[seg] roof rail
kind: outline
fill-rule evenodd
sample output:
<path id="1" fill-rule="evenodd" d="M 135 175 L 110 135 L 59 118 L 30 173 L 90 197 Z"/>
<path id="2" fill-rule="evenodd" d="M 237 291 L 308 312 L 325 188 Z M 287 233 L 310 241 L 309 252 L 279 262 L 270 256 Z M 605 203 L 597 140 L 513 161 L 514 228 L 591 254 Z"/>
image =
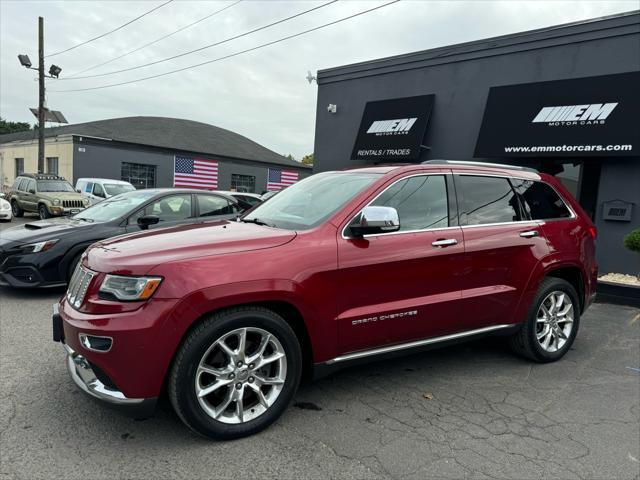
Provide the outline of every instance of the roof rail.
<path id="1" fill-rule="evenodd" d="M 483 162 L 477 161 L 451 160 L 440 160 L 436 159 L 434 160 L 429 160 L 422 162 L 422 164 L 441 165 L 461 165 L 478 166 L 493 167 L 510 169 L 538 173 L 536 169 L 528 167 L 505 164 Z"/>

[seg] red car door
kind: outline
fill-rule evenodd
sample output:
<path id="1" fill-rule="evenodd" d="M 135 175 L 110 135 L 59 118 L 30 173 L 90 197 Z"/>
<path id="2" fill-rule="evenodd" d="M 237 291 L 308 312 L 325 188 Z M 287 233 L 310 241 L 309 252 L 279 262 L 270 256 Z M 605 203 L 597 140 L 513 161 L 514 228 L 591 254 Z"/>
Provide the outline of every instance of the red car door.
<path id="1" fill-rule="evenodd" d="M 400 231 L 357 238 L 350 237 L 348 225 L 338 233 L 338 332 L 340 353 L 349 352 L 442 335 L 453 331 L 459 311 L 460 288 L 459 283 L 464 249 L 462 232 L 457 222 L 451 175 L 439 174 L 419 174 L 397 180 L 383 190 L 369 205 L 394 207 L 399 212 Z"/>
<path id="2" fill-rule="evenodd" d="M 513 315 L 523 292 L 538 262 L 549 251 L 542 228 L 537 221 L 527 220 L 509 180 L 503 177 L 461 174 L 455 176 L 456 189 L 459 194 L 460 215 L 465 247 L 465 261 L 464 274 L 461 278 L 461 315 L 458 322 L 461 329 L 470 330 L 492 325 L 512 323 L 518 320 Z"/>

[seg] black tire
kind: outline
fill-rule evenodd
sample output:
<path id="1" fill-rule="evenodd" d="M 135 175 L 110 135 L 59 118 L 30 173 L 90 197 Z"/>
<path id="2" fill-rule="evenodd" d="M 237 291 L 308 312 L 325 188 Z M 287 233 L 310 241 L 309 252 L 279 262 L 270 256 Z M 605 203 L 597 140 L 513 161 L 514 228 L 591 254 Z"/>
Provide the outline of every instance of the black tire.
<path id="1" fill-rule="evenodd" d="M 38 207 L 38 213 L 41 220 L 42 220 L 50 218 L 50 215 L 46 205 L 42 204 L 41 203 Z"/>
<path id="2" fill-rule="evenodd" d="M 82 256 L 82 252 L 79 252 L 71 261 L 67 269 L 67 283 L 69 283 L 77 265 L 80 260 Z"/>
<path id="3" fill-rule="evenodd" d="M 270 310 L 260 307 L 238 307 L 208 315 L 197 324 L 185 337 L 175 357 L 169 374 L 168 383 L 169 398 L 176 413 L 189 428 L 201 435 L 220 440 L 239 438 L 254 434 L 266 428 L 280 417 L 292 400 L 300 383 L 302 356 L 299 342 L 294 332 L 284 319 Z M 243 327 L 257 328 L 264 330 L 277 338 L 285 352 L 286 358 L 286 376 L 283 386 L 273 404 L 257 417 L 242 423 L 232 424 L 219 421 L 207 414 L 197 399 L 195 390 L 196 372 L 200 361 L 211 345 L 227 333 Z"/>
<path id="4" fill-rule="evenodd" d="M 571 347 L 578 332 L 580 320 L 580 305 L 577 294 L 573 286 L 561 278 L 547 277 L 541 283 L 530 307 L 525 321 L 520 329 L 509 340 L 511 348 L 519 355 L 539 363 L 547 363 L 556 361 L 563 357 Z M 562 347 L 553 352 L 545 350 L 537 339 L 537 317 L 543 301 L 554 291 L 565 293 L 572 304 L 573 322 L 571 331 Z"/>
<path id="5" fill-rule="evenodd" d="M 13 216 L 19 218 L 23 217 L 25 211 L 21 208 L 16 200 L 13 200 L 11 203 Z"/>

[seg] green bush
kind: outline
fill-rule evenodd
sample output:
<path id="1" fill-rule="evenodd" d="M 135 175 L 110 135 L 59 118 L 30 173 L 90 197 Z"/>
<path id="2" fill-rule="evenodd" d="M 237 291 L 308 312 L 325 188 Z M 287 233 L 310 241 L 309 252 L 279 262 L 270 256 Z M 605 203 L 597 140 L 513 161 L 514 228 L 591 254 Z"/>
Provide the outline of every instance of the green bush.
<path id="1" fill-rule="evenodd" d="M 632 231 L 624 237 L 624 244 L 626 248 L 632 251 L 640 253 L 640 228 Z"/>

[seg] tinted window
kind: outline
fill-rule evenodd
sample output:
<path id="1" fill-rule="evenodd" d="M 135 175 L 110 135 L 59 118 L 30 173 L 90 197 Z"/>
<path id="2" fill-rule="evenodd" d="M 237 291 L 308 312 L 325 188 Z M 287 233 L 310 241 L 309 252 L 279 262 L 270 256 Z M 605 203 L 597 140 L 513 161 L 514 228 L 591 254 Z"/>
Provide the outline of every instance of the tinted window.
<path id="1" fill-rule="evenodd" d="M 91 193 L 93 188 L 93 183 L 91 182 L 87 182 L 85 186 L 85 192 L 87 193 Z"/>
<path id="2" fill-rule="evenodd" d="M 151 215 L 158 216 L 161 222 L 185 220 L 191 217 L 191 194 L 185 194 L 183 195 L 175 195 L 162 198 L 151 204 L 145 208 L 145 215 Z"/>
<path id="3" fill-rule="evenodd" d="M 514 180 L 513 184 L 516 191 L 520 196 L 523 206 L 527 215 L 532 219 L 537 220 L 542 219 L 565 218 L 571 217 L 571 213 L 563 201 L 555 191 L 547 184 L 540 182 L 518 180 Z"/>
<path id="4" fill-rule="evenodd" d="M 199 217 L 226 215 L 233 214 L 235 210 L 230 202 L 224 198 L 210 195 L 197 195 L 197 199 L 199 210 Z"/>
<path id="5" fill-rule="evenodd" d="M 234 195 L 235 198 L 242 201 L 247 203 L 252 206 L 259 204 L 262 201 L 259 199 L 254 197 L 241 195 Z"/>
<path id="6" fill-rule="evenodd" d="M 460 175 L 458 183 L 463 198 L 461 214 L 466 214 L 467 225 L 474 225 L 509 222 L 521 220 L 519 205 L 517 197 L 506 178 Z"/>
<path id="7" fill-rule="evenodd" d="M 99 183 L 97 183 L 95 184 L 94 185 L 93 193 L 96 197 L 97 196 L 105 198 L 106 196 L 104 190 L 100 184 Z"/>
<path id="8" fill-rule="evenodd" d="M 382 193 L 371 205 L 378 206 L 387 206 L 395 208 L 398 212 L 400 223 L 400 231 L 415 230 L 430 228 L 442 228 L 448 226 L 448 211 L 447 194 L 445 177 L 441 175 L 411 177 L 397 182 Z"/>

